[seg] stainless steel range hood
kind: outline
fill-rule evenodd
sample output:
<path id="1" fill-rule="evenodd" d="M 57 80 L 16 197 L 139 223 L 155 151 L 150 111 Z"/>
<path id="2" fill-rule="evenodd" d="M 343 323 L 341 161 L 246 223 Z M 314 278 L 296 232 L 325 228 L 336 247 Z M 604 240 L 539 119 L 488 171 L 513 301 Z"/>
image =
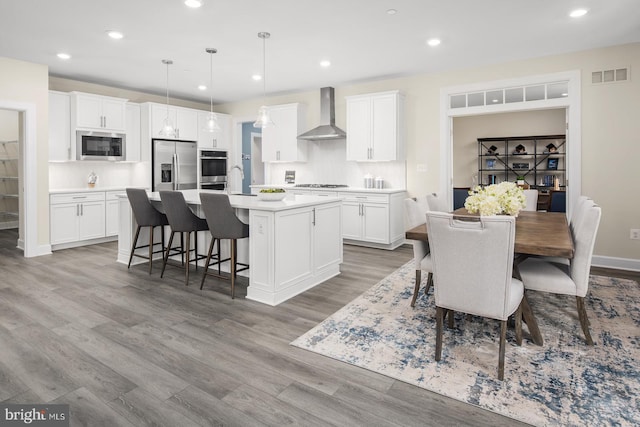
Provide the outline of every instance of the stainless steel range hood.
<path id="1" fill-rule="evenodd" d="M 335 112 L 334 91 L 334 87 L 325 87 L 321 89 L 321 118 L 319 126 L 304 133 L 298 136 L 298 139 L 309 140 L 329 140 L 342 139 L 346 138 L 346 133 L 335 125 Z"/>

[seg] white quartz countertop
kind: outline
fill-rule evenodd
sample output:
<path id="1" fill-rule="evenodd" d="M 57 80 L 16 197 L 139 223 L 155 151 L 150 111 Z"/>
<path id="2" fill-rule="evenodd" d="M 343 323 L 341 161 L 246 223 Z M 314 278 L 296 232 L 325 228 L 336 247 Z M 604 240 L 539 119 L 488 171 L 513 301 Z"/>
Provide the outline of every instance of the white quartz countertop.
<path id="1" fill-rule="evenodd" d="M 303 190 L 335 192 L 356 192 L 384 194 L 392 194 L 406 191 L 406 189 L 398 188 L 382 188 L 382 189 L 358 187 L 340 187 L 336 188 L 316 187 L 297 187 L 293 184 L 275 184 L 273 185 L 251 185 L 250 188 L 282 188 L 286 190 Z"/>
<path id="2" fill-rule="evenodd" d="M 281 201 L 267 201 L 259 200 L 257 196 L 238 194 L 230 194 L 229 199 L 232 207 L 239 209 L 248 209 L 270 211 L 280 211 L 310 206 L 332 203 L 343 200 L 338 197 L 325 197 L 309 195 L 297 195 L 289 194 Z M 201 205 L 199 193 L 208 193 L 227 194 L 223 191 L 215 190 L 182 190 L 186 203 L 192 205 Z M 159 201 L 161 200 L 158 192 L 149 193 L 149 199 L 153 201 Z M 127 197 L 125 195 L 120 197 Z"/>
<path id="3" fill-rule="evenodd" d="M 124 193 L 127 187 L 119 186 L 121 187 L 114 187 L 98 186 L 91 188 L 87 187 L 70 188 L 60 189 L 50 189 L 49 192 L 51 194 L 77 193 L 84 192 L 96 192 L 117 191 L 121 191 Z"/>

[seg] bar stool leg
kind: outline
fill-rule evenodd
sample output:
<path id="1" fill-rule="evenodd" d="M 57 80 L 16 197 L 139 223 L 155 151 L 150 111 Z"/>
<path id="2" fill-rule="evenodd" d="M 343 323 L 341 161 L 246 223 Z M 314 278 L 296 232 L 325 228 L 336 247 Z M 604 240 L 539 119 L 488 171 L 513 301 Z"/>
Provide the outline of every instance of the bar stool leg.
<path id="1" fill-rule="evenodd" d="M 164 251 L 166 247 L 165 244 L 165 226 L 160 225 L 161 231 L 161 238 L 162 248 L 161 246 L 162 254 L 162 258 L 164 258 Z"/>
<path id="2" fill-rule="evenodd" d="M 132 246 L 129 260 L 128 265 L 128 269 L 129 269 L 134 255 L 134 251 L 136 246 L 140 231 L 141 227 L 142 226 L 138 225 L 136 231 Z"/>
<path id="3" fill-rule="evenodd" d="M 167 248 L 165 254 L 164 258 L 163 265 L 160 277 L 162 278 L 165 270 L 169 255 L 175 232 L 173 230 L 170 235 L 170 236 Z"/>
<path id="4" fill-rule="evenodd" d="M 230 268 L 231 292 L 231 296 L 233 300 L 235 297 L 235 287 L 236 265 L 236 260 L 237 254 L 236 247 L 237 239 L 230 239 L 230 245 L 231 245 L 230 249 L 231 255 L 230 253 L 231 258 L 230 263 L 231 263 Z"/>
<path id="5" fill-rule="evenodd" d="M 190 236 L 191 232 L 186 232 L 186 255 L 185 276 L 185 286 L 188 286 L 190 265 Z"/>
<path id="6" fill-rule="evenodd" d="M 149 239 L 149 249 L 148 253 L 149 259 L 149 274 L 153 273 L 152 272 L 152 264 L 153 254 L 154 234 L 154 226 L 150 226 L 149 229 L 150 236 Z"/>
<path id="7" fill-rule="evenodd" d="M 207 256 L 205 263 L 204 270 L 202 277 L 200 289 L 202 291 L 205 280 L 212 255 L 213 250 L 216 240 L 215 238 L 212 238 L 210 244 Z"/>

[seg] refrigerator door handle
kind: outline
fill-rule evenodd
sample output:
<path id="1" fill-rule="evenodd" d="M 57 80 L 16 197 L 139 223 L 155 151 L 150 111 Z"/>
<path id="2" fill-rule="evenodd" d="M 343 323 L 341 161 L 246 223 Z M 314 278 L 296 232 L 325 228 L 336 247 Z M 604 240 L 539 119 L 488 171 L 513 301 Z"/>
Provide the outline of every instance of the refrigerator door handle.
<path id="1" fill-rule="evenodd" d="M 174 186 L 174 190 L 179 190 L 180 188 L 180 168 L 179 157 L 177 153 L 175 153 L 174 156 L 174 165 L 175 175 Z"/>

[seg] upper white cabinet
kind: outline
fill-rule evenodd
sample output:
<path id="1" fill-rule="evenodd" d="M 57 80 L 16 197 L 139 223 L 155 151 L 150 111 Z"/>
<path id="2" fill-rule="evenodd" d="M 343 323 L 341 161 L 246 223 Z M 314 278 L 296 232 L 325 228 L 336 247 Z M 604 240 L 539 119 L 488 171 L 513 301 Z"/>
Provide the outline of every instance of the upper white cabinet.
<path id="1" fill-rule="evenodd" d="M 78 128 L 120 132 L 125 132 L 126 122 L 126 99 L 102 96 L 77 92 L 71 92 L 71 109 L 72 131 Z"/>
<path id="2" fill-rule="evenodd" d="M 404 160 L 403 102 L 403 98 L 399 91 L 392 91 L 378 93 L 346 97 L 347 111 L 347 160 L 356 161 L 391 161 Z"/>
<path id="3" fill-rule="evenodd" d="M 297 136 L 302 133 L 305 129 L 306 107 L 302 104 L 295 103 L 268 107 L 270 116 L 275 126 L 262 129 L 262 161 L 267 162 L 305 162 L 307 159 L 307 142 L 303 140 L 298 140 Z"/>
<path id="4" fill-rule="evenodd" d="M 172 106 L 167 107 L 165 104 L 147 103 L 150 108 L 150 128 L 151 138 L 187 140 L 194 141 L 198 140 L 198 110 Z M 160 135 L 165 120 L 168 116 L 177 132 L 175 138 L 170 138 Z"/>
<path id="5" fill-rule="evenodd" d="M 141 137 L 140 133 L 141 129 L 140 112 L 140 104 L 127 103 L 126 110 L 126 160 L 136 162 L 141 160 L 140 151 Z"/>
<path id="6" fill-rule="evenodd" d="M 70 113 L 70 97 L 68 93 L 49 91 L 49 161 L 65 161 L 71 159 L 71 133 L 70 128 L 71 124 Z"/>
<path id="7" fill-rule="evenodd" d="M 215 132 L 209 132 L 205 130 L 206 123 L 209 116 L 210 112 L 200 111 L 198 114 L 198 148 L 205 149 L 222 149 L 227 150 L 231 147 L 232 129 L 232 116 L 220 113 L 214 113 L 219 124 L 220 130 Z"/>

